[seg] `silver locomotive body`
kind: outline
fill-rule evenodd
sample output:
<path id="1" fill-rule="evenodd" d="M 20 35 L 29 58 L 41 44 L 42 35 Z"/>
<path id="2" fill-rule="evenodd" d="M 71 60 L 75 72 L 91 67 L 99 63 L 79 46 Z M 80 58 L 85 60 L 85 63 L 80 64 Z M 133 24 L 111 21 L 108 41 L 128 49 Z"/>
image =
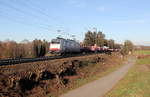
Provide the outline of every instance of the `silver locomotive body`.
<path id="1" fill-rule="evenodd" d="M 53 39 L 50 44 L 50 52 L 53 53 L 65 54 L 66 53 L 76 53 L 80 52 L 80 44 L 77 42 L 73 40 L 60 38 L 56 38 L 58 39 Z"/>

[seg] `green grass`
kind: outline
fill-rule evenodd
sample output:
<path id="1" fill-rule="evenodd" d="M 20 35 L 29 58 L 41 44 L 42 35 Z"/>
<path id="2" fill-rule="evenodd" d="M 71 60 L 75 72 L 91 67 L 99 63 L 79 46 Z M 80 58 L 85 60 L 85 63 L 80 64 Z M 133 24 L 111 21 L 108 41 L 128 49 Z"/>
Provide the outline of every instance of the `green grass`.
<path id="1" fill-rule="evenodd" d="M 138 59 L 135 65 L 130 69 L 128 73 L 114 88 L 107 94 L 106 95 L 105 97 L 150 97 L 150 58 L 146 58 L 144 59 Z M 142 52 L 143 54 L 143 51 Z"/>
<path id="2" fill-rule="evenodd" d="M 150 50 L 138 50 L 133 53 L 136 55 L 150 55 Z"/>

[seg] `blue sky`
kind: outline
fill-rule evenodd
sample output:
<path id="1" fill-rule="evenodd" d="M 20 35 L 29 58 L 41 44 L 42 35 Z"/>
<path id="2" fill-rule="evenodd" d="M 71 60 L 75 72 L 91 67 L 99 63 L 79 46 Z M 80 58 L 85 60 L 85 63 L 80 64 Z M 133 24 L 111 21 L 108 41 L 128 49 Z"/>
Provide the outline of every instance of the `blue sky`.
<path id="1" fill-rule="evenodd" d="M 132 40 L 135 44 L 139 44 L 150 45 L 150 10 L 150 5 L 149 7 L 150 1 L 148 0 L 0 0 L 0 40 L 2 41 L 8 39 L 17 41 L 21 41 L 25 39 L 32 40 L 36 38 L 41 39 L 45 39 L 49 41 L 54 38 L 60 35 L 64 37 L 68 37 L 75 34 L 77 40 L 83 40 L 85 31 L 95 28 L 102 31 L 106 34 L 106 39 L 114 39 L 116 42 L 121 43 L 125 40 Z M 57 30 L 62 30 L 60 31 Z"/>

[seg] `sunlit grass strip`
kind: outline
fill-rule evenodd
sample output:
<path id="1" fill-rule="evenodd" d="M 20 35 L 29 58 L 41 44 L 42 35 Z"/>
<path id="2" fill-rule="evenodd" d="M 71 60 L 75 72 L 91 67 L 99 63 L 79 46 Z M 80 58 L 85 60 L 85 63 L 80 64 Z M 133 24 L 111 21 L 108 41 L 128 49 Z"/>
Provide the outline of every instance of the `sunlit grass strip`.
<path id="1" fill-rule="evenodd" d="M 128 72 L 127 76 L 120 81 L 116 86 L 117 87 L 114 87 L 108 94 L 107 93 L 105 97 L 150 97 L 150 68 L 146 66 L 149 65 L 150 65 L 150 58 L 147 58 L 143 59 L 139 59 L 134 67 Z"/>
<path id="2" fill-rule="evenodd" d="M 136 55 L 150 55 L 150 50 L 138 50 L 133 53 Z"/>

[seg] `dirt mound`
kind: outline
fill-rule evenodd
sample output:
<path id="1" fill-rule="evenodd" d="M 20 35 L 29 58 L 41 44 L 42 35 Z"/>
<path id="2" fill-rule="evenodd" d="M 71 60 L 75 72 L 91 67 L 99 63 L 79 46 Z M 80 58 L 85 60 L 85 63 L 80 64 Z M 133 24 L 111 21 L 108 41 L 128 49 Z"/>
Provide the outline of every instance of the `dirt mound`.
<path id="1" fill-rule="evenodd" d="M 88 70 L 86 71 L 88 72 L 89 71 L 91 67 L 90 68 L 86 68 L 88 67 L 98 63 L 102 63 L 104 65 L 101 65 L 99 70 L 102 71 L 103 71 L 107 68 L 113 66 L 113 65 L 115 61 L 118 65 L 118 59 L 121 59 L 120 55 L 116 54 L 108 55 L 104 55 L 97 54 L 93 55 L 79 57 L 67 58 L 63 59 L 59 59 L 55 60 L 30 63 L 18 64 L 10 66 L 4 66 L 0 67 L 0 97 L 6 96 L 13 97 L 31 97 L 29 96 L 36 97 L 44 97 L 49 94 L 58 95 L 58 93 L 57 91 L 66 87 L 69 85 L 71 85 L 72 81 L 73 81 L 79 78 L 88 76 L 89 74 L 84 71 Z"/>

